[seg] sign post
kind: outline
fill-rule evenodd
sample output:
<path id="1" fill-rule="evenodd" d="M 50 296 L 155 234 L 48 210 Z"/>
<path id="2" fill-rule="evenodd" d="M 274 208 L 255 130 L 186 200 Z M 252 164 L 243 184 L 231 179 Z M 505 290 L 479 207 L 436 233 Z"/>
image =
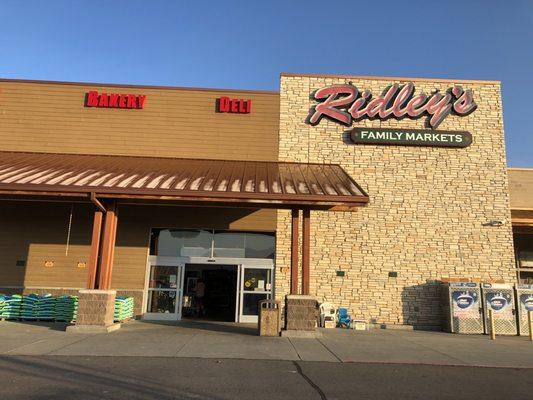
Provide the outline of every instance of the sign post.
<path id="1" fill-rule="evenodd" d="M 529 339 L 532 343 L 533 341 L 533 311 L 528 311 L 527 314 L 527 322 L 529 326 Z"/>
<path id="2" fill-rule="evenodd" d="M 495 326 L 494 317 L 494 311 L 491 309 L 489 309 L 490 330 L 490 338 L 491 340 L 495 340 L 496 338 Z"/>

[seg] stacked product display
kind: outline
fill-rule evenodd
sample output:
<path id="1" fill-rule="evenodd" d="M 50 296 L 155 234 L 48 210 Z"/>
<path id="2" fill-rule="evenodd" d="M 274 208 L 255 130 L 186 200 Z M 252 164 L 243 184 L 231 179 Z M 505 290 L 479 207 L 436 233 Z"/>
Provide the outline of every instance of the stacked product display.
<path id="1" fill-rule="evenodd" d="M 22 296 L 22 299 L 20 311 L 20 319 L 30 320 L 37 319 L 38 310 L 39 302 L 39 295 L 35 294 L 26 295 Z"/>
<path id="2" fill-rule="evenodd" d="M 36 294 L 22 295 L 17 294 L 11 295 L 4 295 L 0 294 L 0 319 L 46 320 L 62 322 L 73 322 L 76 320 L 78 307 L 78 296 L 69 295 L 53 296 L 50 294 L 40 295 Z M 133 318 L 134 312 L 134 301 L 133 297 L 117 297 L 115 301 L 114 316 L 114 321 L 123 321 Z"/>
<path id="3" fill-rule="evenodd" d="M 70 322 L 75 321 L 77 316 L 78 302 L 78 296 L 64 295 L 57 297 L 55 302 L 54 315 L 54 320 L 57 321 Z"/>
<path id="4" fill-rule="evenodd" d="M 12 295 L 0 295 L 0 300 L 3 304 L 1 311 L 0 318 L 5 319 L 17 319 L 20 317 L 20 313 L 22 302 L 22 296 L 17 294 Z"/>
<path id="5" fill-rule="evenodd" d="M 68 295 L 55 297 L 50 294 L 41 295 L 35 294 L 23 295 L 16 294 L 12 295 L 0 295 L 0 319 L 44 320 L 72 322 L 76 319 L 78 302 L 77 296 L 70 296 Z"/>
<path id="6" fill-rule="evenodd" d="M 134 301 L 133 297 L 116 297 L 115 301 L 114 316 L 114 321 L 122 321 L 133 318 L 134 308 Z"/>
<path id="7" fill-rule="evenodd" d="M 46 294 L 39 297 L 37 306 L 36 315 L 37 319 L 44 320 L 54 320 L 54 312 L 56 304 L 56 297 L 50 294 Z"/>

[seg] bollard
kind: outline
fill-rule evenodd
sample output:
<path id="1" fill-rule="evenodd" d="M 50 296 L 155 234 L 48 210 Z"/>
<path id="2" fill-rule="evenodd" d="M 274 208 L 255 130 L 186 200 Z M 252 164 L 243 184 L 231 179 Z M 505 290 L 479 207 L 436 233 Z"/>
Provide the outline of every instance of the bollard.
<path id="1" fill-rule="evenodd" d="M 495 327 L 493 315 L 493 310 L 491 309 L 489 309 L 490 330 L 490 338 L 491 340 L 495 340 L 496 338 Z"/>
<path id="2" fill-rule="evenodd" d="M 529 326 L 529 340 L 533 342 L 533 311 L 528 311 L 527 314 L 527 322 Z"/>

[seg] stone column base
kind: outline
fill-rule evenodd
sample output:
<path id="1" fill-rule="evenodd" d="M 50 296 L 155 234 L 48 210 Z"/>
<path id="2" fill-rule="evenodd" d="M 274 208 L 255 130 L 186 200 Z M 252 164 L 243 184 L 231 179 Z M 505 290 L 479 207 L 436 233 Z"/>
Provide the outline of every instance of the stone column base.
<path id="1" fill-rule="evenodd" d="M 303 330 L 284 330 L 280 333 L 282 337 L 294 338 L 303 339 L 314 339 L 319 338 L 323 336 L 322 332 L 318 330 L 309 331 Z"/>
<path id="2" fill-rule="evenodd" d="M 112 290 L 98 290 L 87 289 L 79 291 L 79 297 L 76 324 L 67 328 L 67 332 L 86 333 L 106 333 L 120 328 L 120 324 L 114 324 L 114 311 L 116 291 Z"/>
<path id="3" fill-rule="evenodd" d="M 106 333 L 112 332 L 120 329 L 121 325 L 120 323 L 116 323 L 108 326 L 88 325 L 75 325 L 67 326 L 66 332 L 71 333 L 89 334 Z"/>
<path id="4" fill-rule="evenodd" d="M 305 295 L 286 295 L 286 325 L 285 327 L 287 331 L 307 331 L 314 332 L 317 326 L 318 304 L 316 300 L 313 296 Z"/>

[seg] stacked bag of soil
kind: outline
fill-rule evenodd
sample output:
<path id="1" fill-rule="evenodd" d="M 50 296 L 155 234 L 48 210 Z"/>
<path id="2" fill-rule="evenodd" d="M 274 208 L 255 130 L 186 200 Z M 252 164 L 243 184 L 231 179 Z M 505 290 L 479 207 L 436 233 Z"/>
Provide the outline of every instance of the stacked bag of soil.
<path id="1" fill-rule="evenodd" d="M 115 301 L 114 314 L 114 321 L 122 321 L 133 318 L 134 308 L 134 301 L 133 297 L 116 297 Z"/>
<path id="2" fill-rule="evenodd" d="M 12 295 L 0 295 L 0 300 L 3 304 L 1 308 L 0 315 L 0 319 L 16 319 L 20 318 L 20 314 L 22 303 L 22 296 L 17 294 Z"/>
<path id="3" fill-rule="evenodd" d="M 54 320 L 57 321 L 71 322 L 76 320 L 77 315 L 78 303 L 78 296 L 64 295 L 56 297 L 54 310 L 53 315 Z"/>
<path id="4" fill-rule="evenodd" d="M 39 300 L 40 295 L 34 294 L 24 295 L 22 296 L 20 312 L 20 318 L 26 320 L 33 320 L 37 319 Z"/>
<path id="5" fill-rule="evenodd" d="M 56 297 L 50 294 L 46 294 L 39 297 L 37 307 L 37 319 L 42 320 L 53 320 L 54 318 L 55 307 L 56 301 Z"/>

